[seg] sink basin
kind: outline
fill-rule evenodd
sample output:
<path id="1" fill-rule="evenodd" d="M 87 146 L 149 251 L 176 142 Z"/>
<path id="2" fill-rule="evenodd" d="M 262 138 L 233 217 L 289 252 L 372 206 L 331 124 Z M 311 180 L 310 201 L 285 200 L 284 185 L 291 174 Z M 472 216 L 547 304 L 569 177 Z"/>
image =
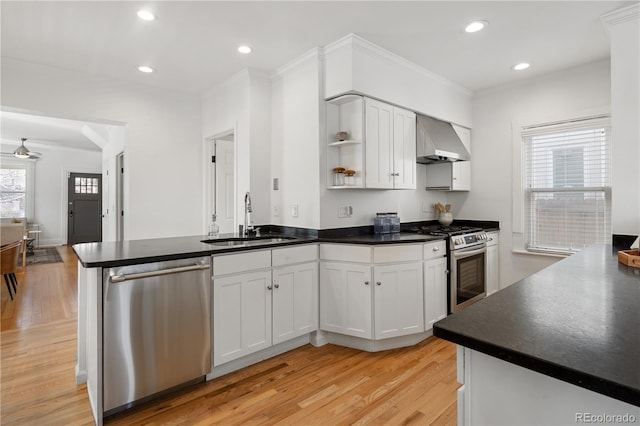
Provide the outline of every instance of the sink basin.
<path id="1" fill-rule="evenodd" d="M 231 247 L 246 246 L 251 246 L 255 245 L 264 244 L 277 243 L 297 239 L 294 237 L 286 237 L 280 236 L 276 237 L 270 236 L 261 236 L 259 237 L 240 237 L 228 238 L 214 239 L 202 240 L 201 242 L 217 246 Z"/>

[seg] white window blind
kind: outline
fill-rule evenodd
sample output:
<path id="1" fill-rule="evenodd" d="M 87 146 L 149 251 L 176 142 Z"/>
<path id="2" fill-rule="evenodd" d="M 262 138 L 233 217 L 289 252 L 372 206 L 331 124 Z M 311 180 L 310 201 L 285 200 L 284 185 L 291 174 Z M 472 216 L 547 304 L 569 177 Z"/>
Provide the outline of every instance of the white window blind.
<path id="1" fill-rule="evenodd" d="M 596 118 L 544 126 L 525 128 L 522 133 L 525 149 L 525 202 L 526 248 L 531 251 L 569 253 L 578 251 L 592 243 L 610 241 L 610 229 L 611 192 L 610 183 L 610 123 L 608 118 Z"/>

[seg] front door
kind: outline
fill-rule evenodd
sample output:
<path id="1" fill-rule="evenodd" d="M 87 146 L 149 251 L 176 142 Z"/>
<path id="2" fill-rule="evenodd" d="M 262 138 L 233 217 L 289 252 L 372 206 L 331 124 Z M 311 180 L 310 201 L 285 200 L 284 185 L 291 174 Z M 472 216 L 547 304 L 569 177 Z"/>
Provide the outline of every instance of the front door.
<path id="1" fill-rule="evenodd" d="M 68 231 L 67 244 L 73 244 L 87 242 L 102 242 L 102 210 L 101 206 L 102 198 L 102 181 L 101 174 L 81 173 L 70 173 L 68 181 Z"/>

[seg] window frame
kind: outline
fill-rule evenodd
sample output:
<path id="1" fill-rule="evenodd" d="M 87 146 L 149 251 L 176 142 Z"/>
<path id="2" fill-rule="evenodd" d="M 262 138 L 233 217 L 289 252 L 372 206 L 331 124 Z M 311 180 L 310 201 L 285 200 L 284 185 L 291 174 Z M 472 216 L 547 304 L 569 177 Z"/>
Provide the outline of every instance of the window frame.
<path id="1" fill-rule="evenodd" d="M 555 127 L 561 130 L 567 129 L 571 123 L 585 122 L 599 120 L 608 121 L 607 126 L 611 132 L 611 120 L 610 107 L 599 107 L 578 111 L 572 111 L 560 114 L 514 119 L 511 123 L 512 149 L 512 242 L 511 252 L 518 254 L 562 258 L 570 255 L 574 252 L 546 251 L 529 250 L 526 246 L 527 235 L 526 231 L 527 223 L 526 217 L 527 210 L 526 163 L 523 135 L 526 129 L 535 128 L 544 128 L 551 130 Z M 608 202 L 611 207 L 612 200 L 612 188 L 611 183 L 606 189 L 608 193 Z M 612 133 L 609 135 L 609 154 L 611 158 Z"/>
<path id="2" fill-rule="evenodd" d="M 11 156 L 4 156 L 3 154 L 0 166 L 1 169 L 22 169 L 26 170 L 25 208 L 25 215 L 28 222 L 33 221 L 35 216 L 35 171 L 36 159 L 21 159 Z"/>

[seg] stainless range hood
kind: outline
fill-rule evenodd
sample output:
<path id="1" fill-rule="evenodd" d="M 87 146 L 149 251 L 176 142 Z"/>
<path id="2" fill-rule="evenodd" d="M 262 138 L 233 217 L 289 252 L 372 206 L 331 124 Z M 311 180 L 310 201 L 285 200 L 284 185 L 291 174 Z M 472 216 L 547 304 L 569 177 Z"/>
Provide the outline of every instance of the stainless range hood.
<path id="1" fill-rule="evenodd" d="M 469 153 L 451 124 L 446 122 L 422 115 L 417 115 L 417 163 L 428 163 L 447 162 L 470 160 Z"/>

